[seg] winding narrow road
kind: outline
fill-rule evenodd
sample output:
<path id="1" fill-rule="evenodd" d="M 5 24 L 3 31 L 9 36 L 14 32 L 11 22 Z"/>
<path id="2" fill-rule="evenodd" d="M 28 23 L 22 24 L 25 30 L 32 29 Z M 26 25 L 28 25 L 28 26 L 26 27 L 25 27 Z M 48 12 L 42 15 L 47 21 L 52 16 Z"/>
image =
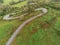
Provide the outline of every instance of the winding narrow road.
<path id="1" fill-rule="evenodd" d="M 6 43 L 5 45 L 11 45 L 11 43 L 12 43 L 14 39 L 18 34 L 25 25 L 35 19 L 47 13 L 47 9 L 45 8 L 39 8 L 41 9 L 36 9 L 36 11 L 41 10 L 42 10 L 43 13 L 40 14 L 36 16 L 32 17 L 21 24 L 12 35 Z"/>
<path id="2" fill-rule="evenodd" d="M 10 15 L 14 15 L 16 13 L 10 13 L 12 14 L 8 14 L 3 17 L 3 20 L 12 20 L 20 18 L 20 19 L 26 15 L 29 13 L 26 13 L 20 16 L 14 17 Z"/>

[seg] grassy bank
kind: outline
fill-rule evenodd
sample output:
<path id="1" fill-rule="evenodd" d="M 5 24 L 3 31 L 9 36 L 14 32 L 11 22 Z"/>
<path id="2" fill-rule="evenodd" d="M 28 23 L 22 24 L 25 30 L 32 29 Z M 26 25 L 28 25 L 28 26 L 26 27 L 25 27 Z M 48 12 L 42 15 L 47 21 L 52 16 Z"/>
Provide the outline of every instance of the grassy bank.
<path id="1" fill-rule="evenodd" d="M 35 20 L 30 23 L 27 24 L 21 31 L 14 40 L 12 44 L 13 45 L 60 45 L 59 41 L 60 42 L 59 34 L 58 33 L 58 29 L 60 32 L 59 28 L 60 30 L 60 24 L 59 26 L 60 22 L 60 17 L 59 16 L 60 12 L 59 14 L 60 11 L 50 8 L 48 8 L 48 13 L 45 15 L 44 15 L 41 17 Z"/>

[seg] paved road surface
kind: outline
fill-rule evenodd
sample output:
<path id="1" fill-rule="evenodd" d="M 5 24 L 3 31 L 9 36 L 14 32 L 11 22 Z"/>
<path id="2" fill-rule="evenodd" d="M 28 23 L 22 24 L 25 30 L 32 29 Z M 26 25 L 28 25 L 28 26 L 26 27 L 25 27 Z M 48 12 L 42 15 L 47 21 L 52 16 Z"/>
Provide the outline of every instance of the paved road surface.
<path id="1" fill-rule="evenodd" d="M 11 43 L 12 43 L 14 39 L 18 34 L 25 25 L 35 19 L 45 14 L 46 12 L 47 14 L 47 9 L 43 8 L 41 8 L 41 9 L 43 13 L 40 14 L 36 16 L 32 17 L 21 24 L 12 35 L 6 43 L 6 45 L 11 45 Z M 37 8 L 36 10 L 38 10 Z"/>
<path id="2" fill-rule="evenodd" d="M 3 20 L 11 20 L 19 18 L 21 19 L 22 18 L 29 13 L 26 13 L 20 16 L 14 17 L 9 15 L 14 15 L 16 13 L 11 13 L 6 15 L 3 17 Z M 43 9 L 42 12 L 45 13 L 47 12 L 47 10 L 43 8 L 38 8 L 34 10 L 37 11 Z"/>
<path id="3" fill-rule="evenodd" d="M 26 13 L 20 16 L 14 17 L 9 15 L 13 14 L 11 15 L 13 15 L 15 14 L 14 13 L 8 14 L 3 17 L 3 20 L 11 20 L 20 18 L 20 19 L 26 15 L 29 13 Z"/>

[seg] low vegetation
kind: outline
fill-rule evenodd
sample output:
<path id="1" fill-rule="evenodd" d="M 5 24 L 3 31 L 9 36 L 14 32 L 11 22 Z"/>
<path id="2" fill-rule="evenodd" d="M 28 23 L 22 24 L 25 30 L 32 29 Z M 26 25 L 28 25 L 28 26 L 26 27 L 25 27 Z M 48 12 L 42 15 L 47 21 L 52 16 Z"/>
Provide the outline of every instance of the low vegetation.
<path id="1" fill-rule="evenodd" d="M 39 18 L 38 18 L 31 22 L 26 25 L 17 36 L 14 40 L 11 45 L 60 45 L 60 37 L 59 39 L 60 35 L 60 2 L 55 2 L 57 1 L 53 2 L 50 2 L 50 0 L 48 1 L 49 0 L 36 1 L 38 0 L 34 0 L 30 3 L 35 3 L 34 5 L 29 5 L 31 4 L 26 2 L 28 2 L 28 0 L 25 0 L 21 2 L 18 1 L 20 0 L 15 0 L 14 3 L 12 1 L 13 0 L 3 0 L 5 1 L 1 0 L 3 1 L 3 6 L 0 6 L 0 45 L 5 45 L 5 44 L 12 34 L 17 28 L 18 26 L 28 19 L 32 17 L 41 13 L 41 11 L 34 11 L 34 9 L 38 8 L 43 7 L 48 9 L 48 13 L 44 15 Z M 11 13 L 17 13 L 11 16 L 17 17 L 15 16 L 19 16 L 23 14 L 28 13 L 28 14 L 24 16 L 22 20 L 19 19 L 7 21 L 3 20 L 3 16 L 8 15 L 6 14 L 10 14 Z M 11 2 L 13 3 L 11 4 L 10 5 Z"/>
<path id="2" fill-rule="evenodd" d="M 60 42 L 59 40 L 60 38 L 59 39 L 60 32 L 59 28 L 60 30 L 60 24 L 59 26 L 60 22 L 59 19 L 60 17 L 59 16 L 60 12 L 59 14 L 60 11 L 58 11 L 49 7 L 48 9 L 48 13 L 45 15 L 35 20 L 30 23 L 27 24 L 21 31 L 14 40 L 12 44 L 13 45 L 20 45 L 18 44 L 23 45 L 60 45 L 59 41 Z"/>

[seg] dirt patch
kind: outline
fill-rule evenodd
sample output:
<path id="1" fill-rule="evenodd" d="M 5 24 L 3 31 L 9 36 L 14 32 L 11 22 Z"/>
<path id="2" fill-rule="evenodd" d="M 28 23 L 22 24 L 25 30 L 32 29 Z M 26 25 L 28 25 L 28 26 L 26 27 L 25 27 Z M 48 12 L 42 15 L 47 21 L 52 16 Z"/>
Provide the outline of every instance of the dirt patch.
<path id="1" fill-rule="evenodd" d="M 17 45 L 16 40 L 16 38 L 15 38 L 11 45 Z"/>
<path id="2" fill-rule="evenodd" d="M 37 29 L 33 29 L 31 32 L 32 35 L 36 33 L 37 31 Z"/>
<path id="3" fill-rule="evenodd" d="M 41 22 L 40 24 L 42 28 L 49 28 L 51 26 L 49 24 L 45 22 Z"/>

